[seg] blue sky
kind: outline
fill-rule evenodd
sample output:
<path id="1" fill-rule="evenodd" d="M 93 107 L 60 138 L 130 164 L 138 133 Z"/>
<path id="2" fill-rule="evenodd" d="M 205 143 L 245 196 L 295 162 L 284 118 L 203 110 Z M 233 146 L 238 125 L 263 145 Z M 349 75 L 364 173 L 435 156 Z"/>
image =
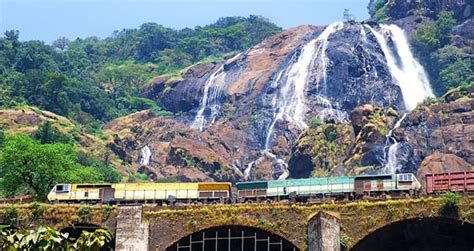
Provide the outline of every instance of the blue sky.
<path id="1" fill-rule="evenodd" d="M 112 34 L 113 30 L 120 30 L 124 28 L 135 28 L 146 22 L 153 22 L 177 29 L 209 24 L 223 16 L 247 16 L 251 14 L 263 15 L 283 28 L 288 28 L 303 24 L 323 25 L 342 19 L 343 10 L 347 8 L 359 20 L 367 19 L 368 15 L 366 7 L 368 0 L 0 0 L 0 32 L 11 29 L 20 30 L 20 40 L 38 39 L 50 43 L 62 35 L 71 39 L 79 37 L 96 36 L 104 38 Z"/>

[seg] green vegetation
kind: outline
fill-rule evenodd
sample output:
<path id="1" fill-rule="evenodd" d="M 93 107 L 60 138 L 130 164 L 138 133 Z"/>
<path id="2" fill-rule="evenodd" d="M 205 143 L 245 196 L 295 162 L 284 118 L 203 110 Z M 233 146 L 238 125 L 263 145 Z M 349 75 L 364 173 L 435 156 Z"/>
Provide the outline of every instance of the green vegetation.
<path id="1" fill-rule="evenodd" d="M 445 103 L 445 99 L 442 97 L 435 98 L 431 97 L 427 97 L 426 100 L 425 98 L 421 104 L 418 104 L 418 107 L 427 107 L 433 104 L 438 104 Z"/>
<path id="2" fill-rule="evenodd" d="M 311 117 L 313 118 L 309 119 L 308 125 L 310 129 L 314 129 L 324 124 L 324 121 L 322 120 L 318 117 Z"/>
<path id="3" fill-rule="evenodd" d="M 418 54 L 423 63 L 429 71 L 431 76 L 436 76 L 432 81 L 436 91 L 441 94 L 452 88 L 458 87 L 464 82 L 472 82 L 474 79 L 474 74 L 472 70 L 472 62 L 471 49 L 467 46 L 460 45 L 450 41 L 453 27 L 456 25 L 456 20 L 452 11 L 441 11 L 435 20 L 431 21 L 425 21 L 421 27 L 416 31 L 416 45 Z"/>
<path id="4" fill-rule="evenodd" d="M 178 79 L 183 69 L 199 62 L 214 60 L 223 60 L 223 57 L 237 51 L 242 51 L 281 31 L 279 27 L 262 17 L 252 15 L 248 17 L 224 17 L 209 25 L 176 30 L 153 23 L 145 23 L 137 29 L 126 29 L 114 32 L 111 37 L 102 40 L 96 37 L 72 40 L 62 37 L 48 45 L 40 41 L 21 41 L 19 31 L 12 30 L 6 31 L 0 39 L 0 109 L 31 107 L 37 110 L 39 115 L 47 117 L 42 111 L 48 111 L 64 116 L 72 122 L 66 131 L 60 123 L 48 122 L 41 125 L 30 137 L 25 135 L 6 135 L 0 128 L 0 196 L 14 196 L 18 194 L 30 194 L 42 200 L 46 200 L 46 195 L 55 183 L 76 182 L 120 182 L 121 176 L 111 164 L 108 153 L 102 153 L 103 159 L 92 156 L 91 149 L 84 149 L 83 145 L 93 141 L 85 133 L 92 134 L 101 140 L 108 140 L 102 132 L 102 126 L 107 122 L 118 117 L 142 110 L 149 109 L 159 116 L 169 116 L 173 114 L 163 109 L 153 101 L 142 96 L 142 90 L 156 76 L 165 74 Z M 129 182 L 147 182 L 146 175 L 129 170 Z M 224 110 L 228 116 L 232 116 L 236 108 L 228 105 Z M 194 160 L 187 159 L 189 166 L 199 166 Z"/>
<path id="5" fill-rule="evenodd" d="M 352 126 L 344 124 L 337 124 L 323 123 L 320 119 L 312 118 L 309 122 L 310 128 L 304 131 L 300 136 L 296 150 L 295 155 L 303 154 L 311 157 L 311 161 L 313 168 L 309 174 L 312 177 L 326 177 L 333 169 L 342 165 L 347 152 L 353 141 L 354 134 Z"/>
<path id="6" fill-rule="evenodd" d="M 120 180 L 120 176 L 114 168 L 108 164 L 102 163 L 91 157 L 83 153 L 78 153 L 73 150 L 73 145 L 64 143 L 51 143 L 50 141 L 55 134 L 48 134 L 48 137 L 44 136 L 39 137 L 40 141 L 46 138 L 48 143 L 42 144 L 25 135 L 8 136 L 3 147 L 0 152 L 0 175 L 2 178 L 0 181 L 0 189 L 5 196 L 13 196 L 19 194 L 30 194 L 36 197 L 40 200 L 45 200 L 49 191 L 55 184 L 60 183 L 104 182 L 105 181 L 116 182 Z M 40 133 L 49 130 L 40 130 Z"/>
<path id="7" fill-rule="evenodd" d="M 19 41 L 19 31 L 9 30 L 0 39 L 0 107 L 13 107 L 24 104 L 32 105 L 67 117 L 79 123 L 86 124 L 97 121 L 104 122 L 142 109 L 152 109 L 162 116 L 163 110 L 152 101 L 141 97 L 141 90 L 153 77 L 163 74 L 175 75 L 177 71 L 200 61 L 219 58 L 231 52 L 244 50 L 256 44 L 265 38 L 281 31 L 281 29 L 263 17 L 252 15 L 248 17 L 225 17 L 212 24 L 192 29 L 173 30 L 154 23 L 145 23 L 137 29 L 126 29 L 114 32 L 112 36 L 102 40 L 95 37 L 90 37 L 71 41 L 63 37 L 48 45 L 40 41 Z"/>
<path id="8" fill-rule="evenodd" d="M 459 214 L 459 208 L 461 200 L 461 196 L 459 194 L 451 192 L 447 192 L 447 193 L 442 194 L 441 199 L 442 205 L 441 203 L 440 211 L 440 215 L 457 217 Z"/>
<path id="9" fill-rule="evenodd" d="M 222 116 L 226 118 L 231 118 L 235 113 L 237 109 L 237 108 L 234 104 L 230 103 L 224 103 L 222 107 L 221 116 Z"/>
<path id="10" fill-rule="evenodd" d="M 341 231 L 340 234 L 340 238 L 341 250 L 349 250 L 349 247 L 351 247 L 351 238 L 345 233 Z"/>
<path id="11" fill-rule="evenodd" d="M 83 231 L 79 237 L 77 238 L 70 237 L 68 233 L 62 233 L 52 228 L 44 226 L 40 226 L 37 230 L 18 229 L 8 228 L 10 226 L 0 226 L 0 249 L 8 251 L 21 250 L 40 250 L 44 251 L 63 250 L 78 250 L 82 251 L 89 250 L 95 251 L 104 250 L 112 240 L 111 234 L 102 229 L 98 229 L 92 232 Z"/>
<path id="12" fill-rule="evenodd" d="M 387 0 L 370 0 L 369 4 L 368 5 L 369 14 L 376 20 L 381 21 L 386 19 L 387 18 L 386 13 L 386 6 Z"/>
<path id="13" fill-rule="evenodd" d="M 32 136 L 35 140 L 40 141 L 38 142 L 42 144 L 57 143 L 72 143 L 73 141 L 69 135 L 66 135 L 59 131 L 56 127 L 51 124 L 52 123 L 48 121 L 38 127 L 38 129 Z"/>
<path id="14" fill-rule="evenodd" d="M 144 183 L 148 182 L 148 176 L 145 174 L 137 172 L 131 169 L 130 166 L 126 166 L 126 169 L 128 174 L 128 178 L 127 182 L 134 183 Z"/>

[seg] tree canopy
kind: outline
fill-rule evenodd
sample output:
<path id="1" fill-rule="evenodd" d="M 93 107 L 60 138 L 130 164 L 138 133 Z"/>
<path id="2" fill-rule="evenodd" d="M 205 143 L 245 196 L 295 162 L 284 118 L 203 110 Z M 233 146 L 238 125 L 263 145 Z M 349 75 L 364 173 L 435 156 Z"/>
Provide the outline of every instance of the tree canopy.
<path id="1" fill-rule="evenodd" d="M 0 187 L 4 195 L 9 196 L 28 193 L 37 197 L 41 200 L 45 199 L 50 189 L 57 183 L 93 183 L 102 182 L 112 175 L 118 176 L 114 173 L 114 169 L 106 170 L 106 168 L 98 169 L 94 162 L 88 166 L 84 165 L 78 161 L 77 154 L 73 149 L 72 145 L 63 143 L 54 143 L 42 144 L 25 135 L 7 136 L 0 154 L 0 175 L 2 178 L 0 181 Z"/>
<path id="2" fill-rule="evenodd" d="M 262 17 L 252 15 L 248 17 L 224 17 L 209 25 L 176 30 L 154 23 L 146 23 L 135 29 L 125 29 L 115 32 L 105 40 L 96 37 L 80 38 L 73 40 L 64 37 L 60 37 L 50 45 L 40 41 L 20 41 L 20 32 L 15 30 L 6 31 L 4 37 L 0 37 L 0 106 L 9 107 L 25 104 L 33 105 L 46 110 L 51 111 L 78 121 L 90 122 L 91 118 L 102 123 L 135 111 L 136 107 L 123 106 L 124 99 L 130 101 L 137 97 L 144 99 L 140 95 L 140 90 L 153 77 L 161 74 L 174 72 L 206 58 L 220 57 L 231 52 L 244 50 L 256 44 L 265 38 L 281 31 L 279 27 Z"/>

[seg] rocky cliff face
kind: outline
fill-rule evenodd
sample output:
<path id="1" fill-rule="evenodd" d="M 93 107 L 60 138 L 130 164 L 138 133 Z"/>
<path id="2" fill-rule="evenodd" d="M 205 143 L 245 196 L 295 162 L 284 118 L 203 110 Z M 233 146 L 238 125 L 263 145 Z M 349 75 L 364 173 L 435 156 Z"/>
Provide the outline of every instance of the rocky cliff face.
<path id="1" fill-rule="evenodd" d="M 407 114 L 405 119 L 400 122 L 400 126 L 392 132 L 398 146 L 394 154 L 397 163 L 395 171 L 416 173 L 419 179 L 423 181 L 425 173 L 452 171 L 469 171 L 474 165 L 474 86 L 463 90 L 459 89 L 447 94 L 440 103 L 428 105 L 422 105 Z M 291 176 L 297 177 L 301 174 L 315 176 L 322 174 L 338 176 L 365 173 L 378 173 L 383 172 L 389 161 L 389 149 L 394 143 L 387 139 L 390 128 L 394 127 L 394 123 L 403 116 L 390 109 L 384 110 L 371 105 L 363 105 L 353 110 L 351 114 L 351 125 L 341 124 L 325 124 L 317 128 L 309 129 L 302 134 L 293 149 L 289 164 L 290 170 L 295 170 L 296 174 Z"/>
<path id="2" fill-rule="evenodd" d="M 162 76 L 156 78 L 142 90 L 143 95 L 156 101 L 161 106 L 177 115 L 170 117 L 158 117 L 149 112 L 140 112 L 109 123 L 106 130 L 115 139 L 108 145 L 128 163 L 155 179 L 174 176 L 181 180 L 229 180 L 262 179 L 332 175 L 387 172 L 397 170 L 415 172 L 426 156 L 436 152 L 439 148 L 430 149 L 414 142 L 433 133 L 439 133 L 434 127 L 448 123 L 437 120 L 431 124 L 415 121 L 433 113 L 438 114 L 442 108 L 433 107 L 431 112 L 418 109 L 409 112 L 425 98 L 433 96 L 425 72 L 413 56 L 408 42 L 402 30 L 396 26 L 380 26 L 373 22 L 363 23 L 335 23 L 325 27 L 301 26 L 288 30 L 265 40 L 247 51 L 231 55 L 222 62 L 208 62 L 189 67 L 177 77 Z M 305 130 L 314 118 L 320 118 L 325 122 L 317 128 Z M 439 151 L 458 156 L 468 163 L 472 163 L 461 154 L 443 149 Z M 455 143 L 466 148 L 471 143 Z M 395 126 L 400 128 L 390 131 Z"/>
<path id="3" fill-rule="evenodd" d="M 382 107 L 391 107 L 401 110 L 405 109 L 402 91 L 387 62 L 384 49 L 396 51 L 395 43 L 381 44 L 377 36 L 380 29 L 375 24 L 343 23 L 337 23 L 327 27 L 302 26 L 291 29 L 266 40 L 246 52 L 230 56 L 222 63 L 205 63 L 196 65 L 183 72 L 179 78 L 161 77 L 155 79 L 143 91 L 144 95 L 154 100 L 166 109 L 179 114 L 173 120 L 199 131 L 219 130 L 220 125 L 227 124 L 241 136 L 247 139 L 244 145 L 239 145 L 242 156 L 237 157 L 229 155 L 221 164 L 234 167 L 243 172 L 259 158 L 260 165 L 253 170 L 258 172 L 260 166 L 274 166 L 275 159 L 267 157 L 260 151 L 265 150 L 274 154 L 279 159 L 287 162 L 292 147 L 310 119 L 314 117 L 320 117 L 328 121 L 349 122 L 349 111 L 362 104 L 369 103 Z M 234 144 L 235 138 L 227 137 L 225 144 Z M 262 163 L 262 158 L 268 160 Z"/>

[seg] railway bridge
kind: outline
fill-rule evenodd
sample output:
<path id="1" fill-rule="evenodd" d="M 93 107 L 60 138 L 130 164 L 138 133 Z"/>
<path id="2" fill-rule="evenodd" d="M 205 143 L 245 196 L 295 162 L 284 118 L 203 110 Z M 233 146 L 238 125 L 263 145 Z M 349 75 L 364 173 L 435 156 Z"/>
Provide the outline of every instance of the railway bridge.
<path id="1" fill-rule="evenodd" d="M 471 197 L 464 197 L 457 211 L 444 211 L 443 202 L 438 198 L 425 198 L 381 201 L 373 202 L 364 201 L 345 203 L 329 203 L 313 205 L 301 204 L 269 204 L 199 205 L 167 206 L 145 205 L 107 206 L 101 205 L 41 205 L 44 209 L 39 217 L 34 217 L 32 204 L 12 205 L 1 205 L 0 210 L 0 223 L 12 224 L 18 227 L 33 227 L 40 224 L 52 226 L 65 231 L 89 230 L 99 228 L 107 229 L 114 237 L 115 250 L 291 250 L 339 250 L 341 245 L 353 250 L 398 250 L 407 247 L 425 247 L 433 246 L 453 250 L 472 250 L 474 246 L 474 204 Z M 16 215 L 12 216 L 12 208 L 16 208 Z"/>

